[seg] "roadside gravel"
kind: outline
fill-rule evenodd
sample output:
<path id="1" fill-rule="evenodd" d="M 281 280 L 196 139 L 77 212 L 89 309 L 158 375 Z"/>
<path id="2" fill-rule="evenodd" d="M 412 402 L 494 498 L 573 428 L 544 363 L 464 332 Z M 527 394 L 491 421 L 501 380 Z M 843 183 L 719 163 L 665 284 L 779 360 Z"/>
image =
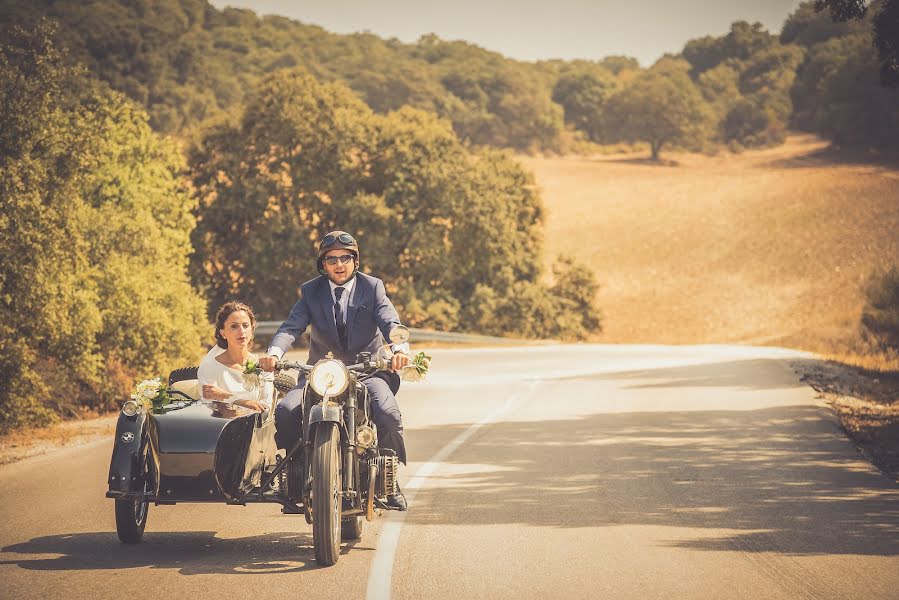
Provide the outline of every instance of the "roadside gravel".
<path id="1" fill-rule="evenodd" d="M 28 428 L 0 437 L 0 465 L 47 453 L 62 448 L 89 445 L 111 437 L 114 433 L 117 420 L 118 412 L 111 414 L 58 423 L 46 428 Z"/>
<path id="2" fill-rule="evenodd" d="M 899 483 L 899 373 L 879 373 L 833 361 L 808 359 L 796 361 L 793 366 L 803 381 L 819 392 L 821 398 L 829 404 L 838 418 L 843 430 L 863 455 L 886 475 Z"/>

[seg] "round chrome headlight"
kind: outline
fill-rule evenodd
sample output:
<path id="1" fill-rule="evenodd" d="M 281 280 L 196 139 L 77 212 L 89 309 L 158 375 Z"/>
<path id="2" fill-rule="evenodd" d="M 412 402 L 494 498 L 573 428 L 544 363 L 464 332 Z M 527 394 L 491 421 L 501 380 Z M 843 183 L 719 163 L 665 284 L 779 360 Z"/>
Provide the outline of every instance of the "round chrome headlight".
<path id="1" fill-rule="evenodd" d="M 349 377 L 347 369 L 340 361 L 332 359 L 325 359 L 318 362 L 312 370 L 309 377 L 309 381 L 315 392 L 322 396 L 328 395 L 333 396 L 341 393 L 347 388 Z"/>
<path id="2" fill-rule="evenodd" d="M 134 400 L 128 400 L 123 404 L 122 409 L 123 414 L 130 417 L 136 415 L 139 411 L 140 413 L 141 405 Z"/>

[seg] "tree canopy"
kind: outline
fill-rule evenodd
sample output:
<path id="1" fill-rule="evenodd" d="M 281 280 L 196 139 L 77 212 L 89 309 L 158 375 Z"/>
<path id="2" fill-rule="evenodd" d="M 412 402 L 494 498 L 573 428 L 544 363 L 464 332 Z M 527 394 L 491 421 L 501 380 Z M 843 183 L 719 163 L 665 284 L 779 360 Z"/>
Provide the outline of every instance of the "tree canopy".
<path id="1" fill-rule="evenodd" d="M 641 74 L 607 100 L 605 112 L 605 130 L 611 139 L 631 142 L 644 141 L 650 144 L 652 159 L 657 160 L 664 145 L 675 143 L 686 145 L 702 144 L 703 130 L 707 122 L 704 103 L 701 95 L 686 73 L 686 66 L 664 63 Z"/>
<path id="2" fill-rule="evenodd" d="M 354 231 L 361 245 L 361 269 L 382 277 L 409 324 L 463 330 L 481 323 L 492 333 L 580 338 L 599 328 L 592 290 L 571 297 L 563 312 L 541 280 L 542 205 L 530 175 L 506 155 L 492 150 L 474 154 L 460 142 L 449 123 L 409 106 L 383 116 L 373 112 L 345 86 L 318 82 L 302 68 L 267 75 L 249 95 L 241 122 L 209 128 L 191 159 L 193 180 L 199 196 L 198 226 L 194 233 L 195 256 L 192 269 L 197 286 L 207 290 L 213 306 L 235 296 L 252 303 L 261 317 L 279 319 L 296 299 L 297 284 L 315 276 L 315 244 L 327 231 L 339 228 Z M 477 294 L 490 298 L 491 306 L 517 305 L 542 310 L 546 319 L 536 324 L 500 310 L 485 313 L 486 306 L 469 300 Z"/>
<path id="3" fill-rule="evenodd" d="M 13 27 L 0 50 L 0 223 L 5 235 L 0 237 L 0 370 L 0 431 L 30 423 L 45 423 L 80 406 L 110 408 L 136 376 L 155 375 L 194 354 L 205 331 L 202 302 L 186 277 L 192 202 L 179 176 L 185 165 L 176 147 L 150 131 L 145 114 L 116 94 L 100 89 L 78 71 L 65 66 L 62 54 L 53 43 L 53 26 L 45 22 L 32 31 Z"/>
<path id="4" fill-rule="evenodd" d="M 461 41 L 444 41 L 431 33 L 410 44 L 365 33 L 341 35 L 279 16 L 260 16 L 246 9 L 217 9 L 205 0 L 160 0 L 150 3 L 119 0 L 40 0 L 0 5 L 0 19 L 27 24 L 44 15 L 61 22 L 60 35 L 75 60 L 146 109 L 154 130 L 193 142 L 209 122 L 232 118 L 244 103 L 244 95 L 269 73 L 300 66 L 320 82 L 342 82 L 379 115 L 408 105 L 447 119 L 463 143 L 533 152 L 565 152 L 573 138 L 604 144 L 605 101 L 643 70 L 633 57 L 611 56 L 596 60 L 521 62 Z M 895 103 L 895 96 L 868 89 L 870 69 L 889 82 L 895 66 L 898 0 L 859 1 L 826 0 L 800 3 L 778 34 L 766 31 L 761 24 L 736 20 L 725 35 L 688 40 L 679 56 L 690 64 L 689 75 L 701 92 L 711 123 L 706 129 L 706 145 L 727 144 L 734 148 L 780 144 L 789 126 L 809 129 L 841 144 L 890 150 L 899 144 L 882 135 L 866 138 L 869 129 L 842 130 L 852 125 L 844 118 L 839 132 L 811 114 L 831 114 L 845 104 L 845 89 L 837 96 L 802 75 L 821 68 L 822 51 L 813 65 L 807 58 L 813 46 L 855 34 L 868 35 L 871 53 L 850 44 L 855 58 L 832 56 L 828 69 L 858 68 L 854 76 L 859 99 L 870 96 L 872 105 L 860 108 L 889 119 L 892 113 L 882 107 Z M 825 8 L 833 8 L 837 17 L 851 21 L 834 23 Z"/>

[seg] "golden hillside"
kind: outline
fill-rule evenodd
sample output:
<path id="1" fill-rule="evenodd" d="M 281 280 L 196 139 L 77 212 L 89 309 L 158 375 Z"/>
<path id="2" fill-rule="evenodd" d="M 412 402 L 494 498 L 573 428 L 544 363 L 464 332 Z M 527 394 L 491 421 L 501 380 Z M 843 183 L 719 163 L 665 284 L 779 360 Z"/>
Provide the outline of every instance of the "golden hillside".
<path id="1" fill-rule="evenodd" d="M 855 334 L 862 303 L 860 286 L 871 269 L 899 263 L 899 170 L 867 164 L 849 164 L 830 161 L 824 143 L 810 136 L 796 136 L 779 148 L 713 157 L 667 154 L 678 166 L 658 166 L 628 155 L 591 158 L 522 158 L 534 172 L 547 206 L 546 250 L 548 263 L 561 252 L 573 253 L 596 272 L 601 284 L 599 302 L 605 317 L 601 342 L 705 343 L 740 342 L 824 349 Z"/>

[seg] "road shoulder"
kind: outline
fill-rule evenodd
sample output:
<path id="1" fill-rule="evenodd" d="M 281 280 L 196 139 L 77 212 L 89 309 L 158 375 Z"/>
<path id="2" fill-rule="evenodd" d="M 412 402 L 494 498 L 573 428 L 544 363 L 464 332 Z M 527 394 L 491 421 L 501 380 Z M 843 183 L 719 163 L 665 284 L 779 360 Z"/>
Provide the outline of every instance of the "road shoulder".
<path id="1" fill-rule="evenodd" d="M 793 366 L 802 380 L 818 392 L 818 397 L 831 407 L 841 428 L 859 451 L 885 475 L 894 481 L 899 482 L 899 373 L 875 373 L 831 360 L 804 359 L 793 362 Z"/>

